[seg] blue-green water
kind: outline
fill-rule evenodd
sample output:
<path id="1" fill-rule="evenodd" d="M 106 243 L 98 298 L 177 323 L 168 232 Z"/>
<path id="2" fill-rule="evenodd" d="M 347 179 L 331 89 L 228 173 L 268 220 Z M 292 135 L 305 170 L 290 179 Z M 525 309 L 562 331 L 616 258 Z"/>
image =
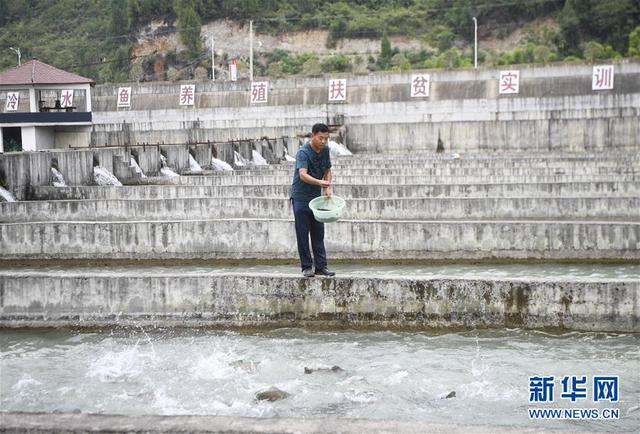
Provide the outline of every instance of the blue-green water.
<path id="1" fill-rule="evenodd" d="M 4 411 L 52 412 L 59 411 L 136 415 L 151 414 L 175 415 L 194 414 L 263 417 L 297 417 L 331 415 L 351 418 L 421 420 L 437 423 L 496 424 L 545 428 L 574 428 L 583 430 L 634 431 L 640 424 L 640 336 L 578 333 L 556 336 L 534 331 L 508 330 L 440 334 L 377 332 L 313 332 L 296 329 L 283 329 L 255 334 L 171 329 L 148 331 L 115 330 L 105 333 L 77 333 L 69 331 L 0 331 L 0 408 Z M 585 374 L 590 382 L 593 375 L 619 375 L 619 402 L 594 402 L 591 388 L 587 398 L 574 403 L 561 397 L 561 377 Z M 537 421 L 529 419 L 527 411 L 531 408 L 613 408 L 619 410 L 620 419 L 611 421 Z M 555 376 L 555 403 L 535 404 L 529 402 L 529 377 L 534 375 Z M 256 401 L 255 393 L 275 386 L 291 394 L 287 399 L 275 402 Z M 305 375 L 305 367 L 321 370 Z M 329 368 L 338 365 L 343 371 L 333 372 Z M 455 392 L 455 398 L 444 399 L 451 392 Z"/>

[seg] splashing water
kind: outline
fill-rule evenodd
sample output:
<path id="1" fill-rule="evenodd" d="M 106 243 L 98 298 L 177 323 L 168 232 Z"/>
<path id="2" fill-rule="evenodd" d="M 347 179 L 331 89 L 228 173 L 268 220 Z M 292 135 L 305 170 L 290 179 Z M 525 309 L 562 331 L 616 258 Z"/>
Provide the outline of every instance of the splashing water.
<path id="1" fill-rule="evenodd" d="M 53 186 L 58 187 L 66 187 L 67 185 L 62 174 L 55 168 L 51 166 L 51 171 L 53 182 L 52 181 Z"/>
<path id="2" fill-rule="evenodd" d="M 134 157 L 131 157 L 130 160 L 130 164 L 134 169 L 136 173 L 140 174 L 141 178 L 146 178 L 146 176 L 143 171 L 138 164 Z"/>
<path id="3" fill-rule="evenodd" d="M 168 177 L 179 177 L 179 174 L 178 174 L 171 169 L 167 167 L 162 167 L 160 170 L 161 175 Z"/>
<path id="4" fill-rule="evenodd" d="M 105 168 L 101 166 L 94 166 L 94 180 L 97 185 L 104 186 L 110 186 L 108 185 L 117 186 L 122 186 L 122 183 L 109 171 Z"/>
<path id="5" fill-rule="evenodd" d="M 233 171 L 233 169 L 231 165 L 224 161 L 216 158 L 212 158 L 212 165 L 215 170 L 222 171 Z"/>
<path id="6" fill-rule="evenodd" d="M 202 172 L 202 168 L 199 164 L 191 154 L 189 154 L 189 161 L 190 171 L 193 172 Z"/>
<path id="7" fill-rule="evenodd" d="M 333 159 L 338 156 L 353 155 L 351 151 L 350 151 L 343 145 L 329 139 L 328 144 L 330 152 L 330 157 Z"/>
<path id="8" fill-rule="evenodd" d="M 234 165 L 239 167 L 246 166 L 248 165 L 248 161 L 243 157 L 236 151 L 234 151 Z"/>
<path id="9" fill-rule="evenodd" d="M 252 153 L 252 164 L 258 166 L 263 166 L 268 165 L 268 162 L 264 159 L 262 155 L 255 150 L 253 150 Z"/>
<path id="10" fill-rule="evenodd" d="M 0 186 L 0 201 L 11 202 L 15 202 L 16 200 L 12 193 Z"/>
<path id="11" fill-rule="evenodd" d="M 354 418 L 421 420 L 437 423 L 502 424 L 534 428 L 584 428 L 590 430 L 631 430 L 638 426 L 637 395 L 640 389 L 640 378 L 635 374 L 640 358 L 638 352 L 639 336 L 631 334 L 575 333 L 552 335 L 543 332 L 516 330 L 493 330 L 440 334 L 381 332 L 313 332 L 296 329 L 282 329 L 255 333 L 211 332 L 204 330 L 147 332 L 141 329 L 130 332 L 117 331 L 80 335 L 64 331 L 0 331 L 0 387 L 12 392 L 0 395 L 0 407 L 9 411 L 52 411 L 74 407 L 82 411 L 133 415 L 156 414 L 206 414 L 260 417 L 316 417 L 326 415 Z M 621 401 L 612 406 L 620 409 L 621 420 L 607 422 L 535 421 L 528 418 L 528 377 L 532 375 L 576 375 L 619 375 Z M 292 394 L 286 399 L 275 403 L 256 403 L 255 392 L 274 387 Z M 611 405 L 590 402 L 589 406 L 604 408 Z M 341 372 L 329 368 L 334 365 L 340 366 Z M 314 372 L 304 373 L 307 366 Z"/>

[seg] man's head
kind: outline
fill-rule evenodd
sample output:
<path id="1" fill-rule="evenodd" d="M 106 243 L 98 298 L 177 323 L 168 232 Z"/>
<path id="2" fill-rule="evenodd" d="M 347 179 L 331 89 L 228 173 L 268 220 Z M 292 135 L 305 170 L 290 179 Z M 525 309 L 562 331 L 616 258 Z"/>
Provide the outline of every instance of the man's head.
<path id="1" fill-rule="evenodd" d="M 323 123 L 318 123 L 313 125 L 312 129 L 312 133 L 310 141 L 312 146 L 317 149 L 322 149 L 326 144 L 328 140 L 329 134 L 329 129 L 327 125 Z"/>

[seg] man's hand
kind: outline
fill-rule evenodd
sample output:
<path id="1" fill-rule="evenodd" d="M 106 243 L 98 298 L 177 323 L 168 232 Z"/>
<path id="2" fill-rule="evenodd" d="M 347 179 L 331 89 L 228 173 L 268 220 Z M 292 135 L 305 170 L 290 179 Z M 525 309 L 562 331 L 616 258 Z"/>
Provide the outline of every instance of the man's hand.
<path id="1" fill-rule="evenodd" d="M 330 182 L 326 180 L 322 179 L 318 181 L 320 182 L 319 183 L 320 187 L 324 189 L 325 188 L 330 188 Z"/>

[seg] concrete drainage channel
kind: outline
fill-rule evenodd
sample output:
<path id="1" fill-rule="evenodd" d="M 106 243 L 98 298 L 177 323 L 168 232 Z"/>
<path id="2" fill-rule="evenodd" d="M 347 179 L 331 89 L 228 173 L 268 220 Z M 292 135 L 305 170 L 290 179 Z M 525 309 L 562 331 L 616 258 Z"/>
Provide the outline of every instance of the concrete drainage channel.
<path id="1" fill-rule="evenodd" d="M 85 431 L 107 428 L 117 431 L 333 432 L 516 431 L 547 429 L 634 429 L 639 414 L 631 399 L 640 389 L 639 380 L 631 374 L 638 363 L 640 264 L 640 180 L 638 155 L 501 155 L 447 159 L 426 154 L 408 161 L 404 155 L 360 155 L 334 161 L 336 193 L 348 199 L 345 219 L 327 227 L 327 248 L 338 272 L 337 278 L 301 279 L 296 268 L 292 217 L 286 201 L 292 166 L 272 166 L 257 172 L 184 176 L 172 185 L 37 187 L 32 192 L 37 201 L 0 203 L 0 318 L 2 350 L 2 386 L 3 430 Z M 535 421 L 526 414 L 529 376 L 542 375 L 618 375 L 621 385 L 620 418 L 607 422 Z M 272 386 L 285 391 L 290 397 L 274 402 L 259 401 L 256 394 Z M 48 377 L 66 377 L 57 367 L 65 365 L 76 379 L 68 383 L 51 381 Z M 154 372 L 157 368 L 170 372 L 172 380 Z M 504 416 L 496 427 L 495 411 Z M 405 175 L 406 164 L 415 166 Z"/>

